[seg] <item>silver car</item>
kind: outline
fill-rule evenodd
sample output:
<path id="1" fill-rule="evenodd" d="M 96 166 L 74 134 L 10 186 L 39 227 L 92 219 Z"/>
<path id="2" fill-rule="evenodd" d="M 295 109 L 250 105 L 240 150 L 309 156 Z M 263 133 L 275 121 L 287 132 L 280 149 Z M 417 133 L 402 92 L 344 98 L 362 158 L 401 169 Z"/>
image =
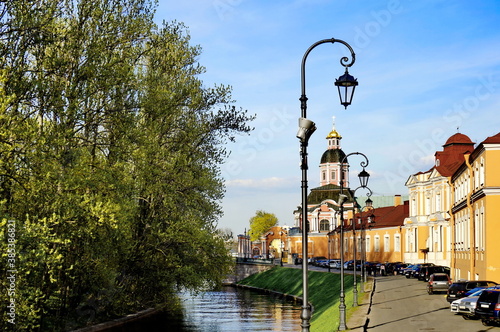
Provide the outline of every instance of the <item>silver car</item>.
<path id="1" fill-rule="evenodd" d="M 427 290 L 428 294 L 432 294 L 437 291 L 442 291 L 446 292 L 448 289 L 451 283 L 451 279 L 449 277 L 446 273 L 435 273 L 430 276 L 429 281 L 427 285 Z"/>
<path id="2" fill-rule="evenodd" d="M 495 287 L 482 288 L 475 291 L 471 293 L 467 296 L 453 301 L 450 305 L 450 311 L 458 315 L 462 315 L 463 318 L 467 320 L 470 319 L 480 319 L 475 313 L 476 304 L 478 300 L 480 294 L 486 289 L 494 289 L 500 287 L 494 286 Z"/>
<path id="3" fill-rule="evenodd" d="M 462 316 L 465 320 L 471 319 L 475 319 L 479 318 L 475 314 L 475 309 L 476 305 L 479 295 L 474 296 L 470 296 L 459 299 L 452 302 L 450 306 L 450 310 L 454 313 Z M 482 292 L 482 290 L 475 293 L 474 294 Z"/>

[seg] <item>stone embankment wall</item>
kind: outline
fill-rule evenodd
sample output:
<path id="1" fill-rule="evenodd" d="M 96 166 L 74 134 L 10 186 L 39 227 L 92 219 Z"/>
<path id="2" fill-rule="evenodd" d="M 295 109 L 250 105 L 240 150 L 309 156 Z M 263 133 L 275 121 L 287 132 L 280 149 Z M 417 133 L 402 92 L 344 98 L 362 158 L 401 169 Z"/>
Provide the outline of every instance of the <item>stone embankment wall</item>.
<path id="1" fill-rule="evenodd" d="M 231 285 L 236 283 L 242 280 L 251 275 L 265 271 L 270 269 L 275 266 L 271 264 L 236 264 L 233 273 L 224 280 L 224 284 Z"/>

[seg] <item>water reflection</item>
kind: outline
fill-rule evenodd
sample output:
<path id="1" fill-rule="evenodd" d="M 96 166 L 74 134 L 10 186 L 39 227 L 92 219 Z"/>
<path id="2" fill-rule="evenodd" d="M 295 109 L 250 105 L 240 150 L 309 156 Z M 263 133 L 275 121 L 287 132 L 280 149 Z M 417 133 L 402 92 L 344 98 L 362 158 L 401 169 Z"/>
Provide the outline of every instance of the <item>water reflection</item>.
<path id="1" fill-rule="evenodd" d="M 300 330 L 300 315 L 301 309 L 299 304 L 295 304 L 266 294 L 261 294 L 246 290 L 237 289 L 232 287 L 226 287 L 221 291 L 204 293 L 194 297 L 188 293 L 180 294 L 183 305 L 184 316 L 182 320 L 181 326 L 177 326 L 175 331 L 212 331 L 216 332 L 221 331 L 295 331 Z"/>

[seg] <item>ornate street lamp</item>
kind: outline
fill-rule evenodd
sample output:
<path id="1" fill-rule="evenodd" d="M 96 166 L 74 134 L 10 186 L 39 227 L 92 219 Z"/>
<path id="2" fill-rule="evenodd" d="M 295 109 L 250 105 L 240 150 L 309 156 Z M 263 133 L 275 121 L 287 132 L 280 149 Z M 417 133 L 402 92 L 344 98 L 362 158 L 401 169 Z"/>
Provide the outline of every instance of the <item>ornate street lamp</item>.
<path id="1" fill-rule="evenodd" d="M 308 140 L 316 128 L 314 122 L 307 119 L 306 110 L 307 112 L 307 102 L 305 82 L 305 66 L 308 55 L 316 46 L 326 43 L 340 43 L 346 46 L 351 53 L 351 62 L 348 57 L 342 57 L 340 60 L 341 65 L 345 67 L 346 71 L 334 84 L 338 87 L 341 104 L 346 108 L 351 103 L 355 86 L 359 83 L 347 73 L 347 69 L 353 65 L 355 61 L 355 54 L 351 46 L 342 40 L 332 38 L 318 41 L 308 48 L 303 57 L 301 65 L 301 96 L 299 100 L 301 101 L 301 116 L 299 120 L 299 129 L 297 136 L 300 140 L 300 147 L 302 178 L 301 184 L 302 192 L 302 253 L 303 259 L 302 263 L 303 273 L 303 303 L 301 316 L 302 322 L 301 321 L 302 332 L 308 332 L 310 327 L 311 309 L 308 297 L 308 267 L 307 263 L 308 247 L 307 224 L 307 171 L 308 167 L 307 160 L 307 150 Z"/>
<path id="2" fill-rule="evenodd" d="M 364 188 L 369 191 L 367 195 L 368 197 L 365 202 L 365 206 L 359 209 L 359 218 L 358 222 L 360 225 L 361 234 L 360 241 L 360 251 L 361 249 L 360 255 L 361 267 L 360 265 L 361 281 L 360 286 L 361 292 L 364 292 L 364 287 L 363 283 L 365 276 L 365 263 L 363 245 L 364 247 L 363 235 L 363 231 L 362 216 L 364 209 L 371 209 L 373 202 L 370 198 L 372 194 L 371 189 L 365 186 Z M 354 277 L 353 285 L 354 289 L 353 293 L 354 297 L 353 306 L 358 306 L 357 285 L 357 281 Z M 356 254 L 357 249 L 356 240 L 356 222 L 354 214 L 352 225 L 353 223 L 354 243 L 354 255 L 356 258 L 357 252 Z M 354 194 L 358 189 L 364 187 L 359 187 L 354 190 Z M 359 206 L 358 204 L 355 205 Z"/>
<path id="3" fill-rule="evenodd" d="M 356 209 L 354 209 L 353 212 L 354 213 L 352 221 L 353 233 L 353 245 L 354 267 L 353 290 L 353 306 L 358 306 L 358 302 L 357 281 L 356 275 L 357 253 L 356 232 L 356 228 L 355 213 Z M 360 178 L 361 186 L 357 188 L 353 191 L 353 196 L 355 196 L 356 191 L 361 188 L 367 189 L 369 191 L 368 196 L 371 196 L 371 191 L 366 185 L 368 181 L 369 175 L 364 169 L 358 176 Z M 363 269 L 362 252 L 361 254 L 361 262 L 360 271 L 363 279 Z M 362 172 L 366 173 L 366 177 L 362 177 Z M 361 288 L 363 287 L 361 283 Z M 356 205 L 357 207 L 357 202 Z"/>
<path id="4" fill-rule="evenodd" d="M 347 157 L 354 155 L 360 155 L 364 157 L 366 161 L 362 161 L 360 164 L 363 169 L 358 176 L 360 180 L 361 188 L 365 188 L 368 182 L 369 174 L 365 170 L 369 163 L 368 158 L 363 154 L 359 152 L 354 152 L 347 155 L 341 160 L 340 165 L 341 169 L 340 174 L 340 195 L 339 193 L 340 209 L 341 213 L 340 218 L 340 245 L 341 253 L 340 257 L 341 263 L 341 280 L 339 302 L 339 325 L 338 330 L 340 331 L 347 330 L 346 321 L 346 308 L 345 303 L 344 280 L 344 229 L 343 231 L 344 223 L 344 215 L 343 206 L 347 197 L 347 196 L 343 194 L 344 182 L 344 164 L 347 160 Z M 356 268 L 354 265 L 354 280 L 356 280 Z M 353 290 L 353 291 L 357 297 L 357 290 Z"/>

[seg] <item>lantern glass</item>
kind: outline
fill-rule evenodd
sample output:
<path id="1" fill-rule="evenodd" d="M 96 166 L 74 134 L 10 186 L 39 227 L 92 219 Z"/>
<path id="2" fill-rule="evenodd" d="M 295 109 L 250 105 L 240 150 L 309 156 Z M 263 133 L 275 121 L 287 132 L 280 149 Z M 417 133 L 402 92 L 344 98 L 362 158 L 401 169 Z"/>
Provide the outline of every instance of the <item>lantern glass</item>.
<path id="1" fill-rule="evenodd" d="M 346 69 L 345 73 L 336 80 L 335 84 L 338 88 L 339 95 L 341 103 L 345 108 L 351 104 L 354 93 L 355 88 L 358 84 L 357 80 L 349 74 L 347 68 Z"/>
<path id="2" fill-rule="evenodd" d="M 358 176 L 360 180 L 361 187 L 365 188 L 366 186 L 367 188 L 368 181 L 370 176 L 368 172 L 364 169 L 359 173 L 359 175 Z"/>
<path id="3" fill-rule="evenodd" d="M 365 202 L 366 207 L 368 208 L 372 208 L 373 206 L 373 202 L 369 197 Z"/>

